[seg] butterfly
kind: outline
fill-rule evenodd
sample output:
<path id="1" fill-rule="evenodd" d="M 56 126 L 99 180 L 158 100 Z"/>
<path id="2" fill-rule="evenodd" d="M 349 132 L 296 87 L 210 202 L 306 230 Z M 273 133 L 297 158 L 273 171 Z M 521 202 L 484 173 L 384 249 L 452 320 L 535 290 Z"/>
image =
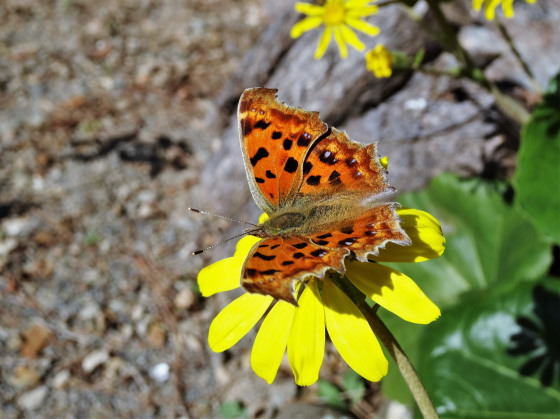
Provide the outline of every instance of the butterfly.
<path id="1" fill-rule="evenodd" d="M 389 242 L 405 245 L 410 244 L 410 239 L 402 228 L 396 210 L 397 203 L 383 201 L 396 190 L 387 183 L 386 171 L 380 162 L 375 144 L 364 145 L 351 140 L 345 132 L 328 126 L 319 117 L 318 113 L 292 107 L 278 101 L 276 97 L 277 89 L 254 88 L 245 90 L 239 101 L 238 118 L 241 148 L 250 191 L 256 204 L 270 217 L 249 233 L 263 239 L 252 247 L 243 265 L 241 283 L 245 290 L 271 296 L 297 305 L 295 294 L 296 281 L 303 282 L 309 276 L 323 278 L 328 270 L 345 273 L 345 259 L 351 255 L 360 261 L 367 261 L 369 255 L 375 255 Z"/>

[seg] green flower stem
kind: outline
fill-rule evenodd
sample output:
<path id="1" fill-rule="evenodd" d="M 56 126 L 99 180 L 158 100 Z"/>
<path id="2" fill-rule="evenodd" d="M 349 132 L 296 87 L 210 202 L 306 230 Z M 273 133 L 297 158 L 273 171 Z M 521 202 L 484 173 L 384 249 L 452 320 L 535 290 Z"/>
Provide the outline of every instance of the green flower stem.
<path id="1" fill-rule="evenodd" d="M 344 292 L 354 303 L 365 317 L 377 338 L 381 341 L 395 361 L 417 404 L 424 418 L 430 419 L 439 418 L 426 390 L 419 378 L 414 368 L 406 354 L 393 335 L 377 315 L 376 313 L 377 307 L 371 308 L 365 300 L 365 296 L 347 279 L 337 274 L 331 274 L 328 278 Z"/>
<path id="2" fill-rule="evenodd" d="M 453 53 L 464 66 L 466 70 L 465 75 L 480 84 L 488 88 L 488 82 L 481 71 L 474 63 L 474 61 L 470 55 L 462 46 L 459 41 L 455 32 L 449 23 L 440 6 L 439 0 L 426 0 L 429 6 L 442 31 L 441 41 L 451 53 Z"/>
<path id="3" fill-rule="evenodd" d="M 483 72 L 476 66 L 471 56 L 463 47 L 459 41 L 455 32 L 449 23 L 440 6 L 440 0 L 426 0 L 442 32 L 440 39 L 444 46 L 464 65 L 460 75 L 468 78 L 482 86 L 492 93 L 499 108 L 508 116 L 521 125 L 522 125 L 529 119 L 529 113 L 519 104 L 512 98 L 502 93 L 495 85 L 485 77 Z"/>
<path id="4" fill-rule="evenodd" d="M 513 54 L 516 58 L 519 63 L 532 82 L 533 86 L 538 93 L 543 92 L 541 87 L 527 63 L 523 58 L 515 45 L 511 36 L 507 28 L 502 22 L 498 16 L 495 17 L 496 24 L 499 30 L 501 35 L 508 45 Z"/>

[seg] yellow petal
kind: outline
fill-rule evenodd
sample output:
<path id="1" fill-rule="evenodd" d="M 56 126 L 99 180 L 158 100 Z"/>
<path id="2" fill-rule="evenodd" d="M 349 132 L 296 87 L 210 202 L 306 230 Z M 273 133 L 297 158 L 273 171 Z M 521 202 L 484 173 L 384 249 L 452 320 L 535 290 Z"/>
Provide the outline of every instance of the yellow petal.
<path id="1" fill-rule="evenodd" d="M 370 36 L 375 36 L 379 34 L 380 30 L 377 26 L 372 25 L 367 22 L 360 19 L 352 18 L 347 18 L 346 21 L 347 24 L 357 30 L 366 34 Z"/>
<path id="2" fill-rule="evenodd" d="M 412 241 L 412 244 L 408 246 L 402 246 L 392 243 L 388 243 L 385 248 L 380 250 L 379 255 L 374 258 L 376 261 L 389 262 L 421 262 L 441 256 L 445 249 L 444 245 L 445 239 L 442 234 L 441 227 L 438 221 L 430 214 L 426 212 L 414 209 L 401 208 L 396 210 L 402 221 L 402 226 Z"/>
<path id="3" fill-rule="evenodd" d="M 318 45 L 315 51 L 314 56 L 315 59 L 319 59 L 323 56 L 327 49 L 332 37 L 332 33 L 333 29 L 329 26 L 330 27 L 326 27 L 322 34 Z"/>
<path id="4" fill-rule="evenodd" d="M 273 297 L 256 294 L 250 294 L 246 293 L 232 302 L 221 311 L 215 318 L 210 326 L 208 340 L 210 348 L 216 352 L 221 352 L 230 348 L 238 342 L 253 327 L 266 311 L 273 301 Z"/>
<path id="5" fill-rule="evenodd" d="M 325 309 L 326 327 L 331 339 L 341 356 L 352 369 L 369 381 L 378 381 L 387 374 L 388 363 L 376 338 L 368 323 L 359 310 L 348 297 L 336 286 L 330 281 L 324 281 L 322 297 Z"/>
<path id="6" fill-rule="evenodd" d="M 378 11 L 378 7 L 373 5 L 369 6 L 359 7 L 348 11 L 347 16 L 347 18 L 361 18 L 376 14 Z"/>
<path id="7" fill-rule="evenodd" d="M 312 16 L 320 16 L 324 14 L 324 7 L 322 6 L 321 6 L 308 3 L 297 2 L 294 7 L 296 11 L 300 13 L 305 14 Z"/>
<path id="8" fill-rule="evenodd" d="M 240 286 L 241 272 L 242 266 L 252 246 L 261 239 L 253 236 L 246 236 L 239 240 L 236 246 L 236 250 L 234 256 L 216 262 L 202 269 L 198 274 L 197 279 L 200 291 L 204 297 L 208 297 L 216 293 L 234 289 Z"/>
<path id="9" fill-rule="evenodd" d="M 353 262 L 347 265 L 347 276 L 356 287 L 368 297 L 383 307 L 405 320 L 413 323 L 424 324 L 430 323 L 440 316 L 440 310 L 424 293 L 411 278 L 396 270 L 374 263 Z"/>
<path id="10" fill-rule="evenodd" d="M 365 7 L 369 5 L 369 3 L 373 3 L 377 0 L 346 0 L 345 5 L 346 8 L 350 11 L 354 10 L 357 8 L 361 8 Z M 374 6 L 369 6 L 372 7 L 376 7 Z"/>
<path id="11" fill-rule="evenodd" d="M 325 327 L 324 310 L 315 281 L 311 280 L 302 293 L 293 320 L 288 343 L 288 358 L 297 384 L 301 386 L 307 386 L 316 382 L 318 378 L 321 364 L 323 359 L 325 344 Z"/>
<path id="12" fill-rule="evenodd" d="M 316 28 L 321 25 L 323 21 L 320 17 L 307 17 L 293 25 L 291 29 L 290 36 L 293 38 L 297 38 L 303 34 L 303 33 Z"/>
<path id="13" fill-rule="evenodd" d="M 261 224 L 268 220 L 270 218 L 268 214 L 264 213 L 262 213 L 259 217 L 258 224 Z"/>
<path id="14" fill-rule="evenodd" d="M 346 45 L 343 36 L 341 32 L 341 26 L 336 26 L 333 28 L 335 40 L 339 49 L 339 51 L 341 58 L 346 59 L 348 54 Z"/>
<path id="15" fill-rule="evenodd" d="M 345 25 L 341 25 L 340 28 L 342 36 L 345 42 L 352 46 L 356 49 L 360 51 L 362 51 L 365 49 L 365 45 L 363 43 L 351 29 Z"/>
<path id="16" fill-rule="evenodd" d="M 514 16 L 513 1 L 514 0 L 503 0 L 502 5 L 502 9 L 506 18 L 511 18 Z"/>
<path id="17" fill-rule="evenodd" d="M 502 0 L 487 0 L 484 7 L 485 7 L 485 15 L 486 19 L 491 20 L 495 19 L 495 10 L 496 8 Z"/>
<path id="18" fill-rule="evenodd" d="M 292 324 L 293 317 L 296 310 L 295 306 L 284 301 L 278 301 L 266 316 L 256 337 L 251 354 L 251 366 L 255 373 L 269 384 L 273 383 L 285 351 Z"/>
<path id="19" fill-rule="evenodd" d="M 379 160 L 382 166 L 386 169 L 388 169 L 388 167 L 389 161 L 388 156 L 384 156 L 379 159 Z"/>

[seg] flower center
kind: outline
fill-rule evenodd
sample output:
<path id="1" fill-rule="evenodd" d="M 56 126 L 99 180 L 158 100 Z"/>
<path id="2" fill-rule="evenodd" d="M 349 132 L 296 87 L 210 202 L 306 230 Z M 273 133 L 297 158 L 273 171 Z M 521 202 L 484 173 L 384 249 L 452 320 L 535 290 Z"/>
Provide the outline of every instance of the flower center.
<path id="1" fill-rule="evenodd" d="M 328 1 L 324 6 L 324 22 L 326 26 L 332 26 L 337 25 L 343 23 L 346 17 L 346 10 L 344 5 L 344 1 L 340 0 L 334 0 Z"/>

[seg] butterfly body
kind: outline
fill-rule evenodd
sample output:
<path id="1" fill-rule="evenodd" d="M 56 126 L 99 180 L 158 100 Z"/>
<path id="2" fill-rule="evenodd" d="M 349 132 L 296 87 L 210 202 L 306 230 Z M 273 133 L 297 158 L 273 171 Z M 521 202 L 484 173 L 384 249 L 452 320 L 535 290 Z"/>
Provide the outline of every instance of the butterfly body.
<path id="1" fill-rule="evenodd" d="M 409 238 L 400 226 L 394 203 L 382 202 L 394 189 L 387 183 L 385 170 L 379 161 L 375 144 L 364 145 L 350 140 L 344 132 L 328 127 L 319 117 L 318 113 L 288 106 L 277 101 L 275 89 L 255 88 L 246 90 L 241 97 L 238 112 L 241 146 L 250 189 L 255 202 L 270 217 L 250 234 L 264 238 L 252 248 L 242 269 L 242 286 L 249 291 L 265 294 L 296 304 L 294 296 L 294 282 L 309 276 L 323 277 L 330 268 L 344 274 L 344 259 L 352 253 L 360 261 L 367 261 L 368 255 L 375 254 L 388 242 L 409 244 Z"/>

